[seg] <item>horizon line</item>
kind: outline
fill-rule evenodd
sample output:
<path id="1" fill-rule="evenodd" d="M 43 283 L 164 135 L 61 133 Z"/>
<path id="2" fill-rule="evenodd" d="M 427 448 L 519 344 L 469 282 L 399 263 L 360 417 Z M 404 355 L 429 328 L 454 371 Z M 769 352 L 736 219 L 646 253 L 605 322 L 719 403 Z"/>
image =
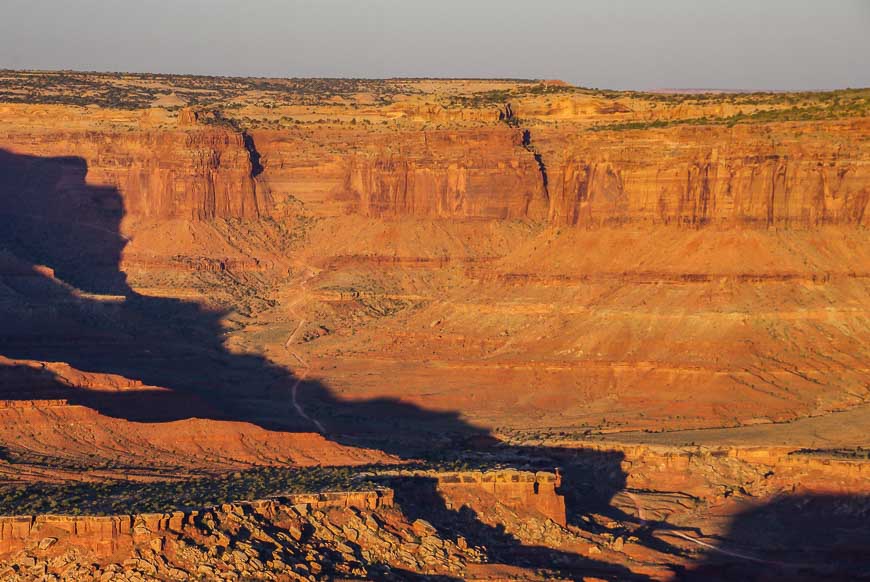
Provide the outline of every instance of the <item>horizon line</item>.
<path id="1" fill-rule="evenodd" d="M 690 94 L 702 94 L 725 93 L 742 94 L 765 93 L 825 93 L 842 91 L 870 89 L 870 85 L 861 87 L 848 86 L 833 88 L 773 88 L 683 87 L 661 87 L 622 89 L 595 87 L 577 84 L 558 78 L 499 77 L 449 76 L 391 76 L 377 77 L 355 76 L 314 76 L 249 75 L 192 73 L 172 73 L 156 71 L 89 70 L 69 68 L 45 69 L 37 69 L 0 67 L 0 73 L 69 73 L 76 74 L 187 77 L 202 78 L 282 80 L 306 79 L 315 80 L 357 80 L 380 81 L 420 81 L 424 80 L 445 81 L 483 81 L 529 83 L 563 83 L 571 87 L 582 90 L 614 92 Z"/>

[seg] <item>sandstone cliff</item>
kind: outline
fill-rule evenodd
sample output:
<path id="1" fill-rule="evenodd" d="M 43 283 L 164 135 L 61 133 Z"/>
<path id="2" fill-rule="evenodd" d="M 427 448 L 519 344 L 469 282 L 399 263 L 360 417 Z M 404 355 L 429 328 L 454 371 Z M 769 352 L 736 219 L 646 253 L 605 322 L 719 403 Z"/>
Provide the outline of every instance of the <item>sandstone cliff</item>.
<path id="1" fill-rule="evenodd" d="M 866 119 L 815 122 L 677 127 L 651 130 L 585 131 L 574 128 L 534 127 L 527 132 L 493 121 L 490 127 L 388 131 L 344 127 L 319 130 L 253 131 L 248 135 L 227 127 L 198 125 L 185 114 L 181 129 L 144 128 L 125 132 L 113 130 L 8 130 L 0 140 L 13 153 L 45 156 L 76 155 L 85 160 L 88 184 L 117 187 L 125 213 L 131 218 L 162 220 L 173 218 L 200 220 L 281 216 L 290 199 L 305 203 L 308 210 L 323 215 L 350 212 L 376 218 L 523 219 L 551 224 L 589 227 L 626 224 L 777 228 L 811 228 L 823 225 L 869 225 L 870 157 L 866 143 L 870 125 Z"/>
<path id="2" fill-rule="evenodd" d="M 866 140 L 870 127 L 866 121 L 831 124 L 681 128 L 651 131 L 597 132 L 582 139 L 572 138 L 567 148 L 558 134 L 545 134 L 545 149 L 557 163 L 550 163 L 552 201 L 549 216 L 551 223 L 588 227 L 634 223 L 691 226 L 809 228 L 821 225 L 869 226 L 870 170 Z"/>
<path id="3" fill-rule="evenodd" d="M 870 154 L 866 145 L 870 122 L 860 120 L 843 122 L 670 128 L 651 131 L 587 132 L 546 128 L 528 130 L 504 128 L 402 132 L 388 137 L 362 130 L 279 136 L 267 131 L 256 132 L 268 178 L 278 198 L 289 194 L 330 214 L 342 202 L 347 210 L 371 217 L 430 217 L 464 219 L 521 219 L 588 228 L 606 225 L 639 224 L 699 227 L 707 225 L 747 228 L 811 228 L 823 225 L 867 226 L 870 195 Z"/>
<path id="4" fill-rule="evenodd" d="M 33 576 L 61 576 L 70 580 L 134 578 L 141 575 L 159 579 L 241 578 L 291 580 L 330 580 L 345 576 L 404 581 L 410 572 L 491 579 L 507 566 L 516 574 L 538 579 L 538 570 L 584 567 L 584 558 L 550 564 L 548 556 L 571 556 L 555 549 L 567 547 L 576 552 L 586 549 L 593 542 L 565 528 L 564 501 L 553 489 L 554 475 L 513 471 L 493 473 L 457 473 L 432 476 L 443 490 L 444 499 L 428 499 L 444 508 L 408 506 L 412 490 L 427 496 L 429 481 L 403 477 L 402 506 L 393 503 L 398 494 L 386 487 L 367 491 L 278 495 L 269 499 L 163 513 L 98 516 L 51 515 L 0 517 L 0 575 L 9 580 L 25 580 Z M 515 548 L 522 542 L 535 543 L 544 561 L 527 563 L 529 559 L 505 553 L 505 530 L 484 524 L 495 519 L 512 534 Z M 476 528 L 468 525 L 469 509 L 482 517 Z M 527 507 L 521 498 L 541 497 L 544 501 Z M 436 524 L 413 516 L 421 511 L 434 517 Z M 546 508 L 557 511 L 553 522 Z"/>
<path id="5" fill-rule="evenodd" d="M 381 146 L 370 156 L 355 156 L 348 160 L 344 183 L 340 192 L 355 201 L 361 214 L 372 217 L 400 217 L 521 219 L 542 220 L 546 217 L 547 197 L 538 168 L 532 156 L 521 147 L 522 136 L 518 131 L 492 130 L 459 133 L 437 132 L 423 134 L 423 140 L 413 139 L 394 150 Z"/>
<path id="6" fill-rule="evenodd" d="M 171 219 L 204 220 L 219 218 L 256 218 L 268 212 L 268 192 L 254 177 L 251 156 L 242 134 L 231 129 L 219 127 L 199 127 L 185 130 L 149 130 L 130 132 L 102 131 L 59 131 L 19 132 L 0 136 L 0 143 L 9 154 L 45 157 L 74 155 L 81 159 L 88 185 L 117 189 L 118 196 L 107 191 L 105 204 L 112 204 L 130 218 L 161 220 Z M 75 184 L 74 180 L 58 180 L 49 186 L 60 195 L 75 195 L 68 191 L 68 184 Z"/>

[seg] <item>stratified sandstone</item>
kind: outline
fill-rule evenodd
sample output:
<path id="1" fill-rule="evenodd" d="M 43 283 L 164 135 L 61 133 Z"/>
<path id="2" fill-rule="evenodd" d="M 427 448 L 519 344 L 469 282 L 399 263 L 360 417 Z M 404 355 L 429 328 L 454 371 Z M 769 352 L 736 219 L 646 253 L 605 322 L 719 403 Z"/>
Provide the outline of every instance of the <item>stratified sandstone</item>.
<path id="1" fill-rule="evenodd" d="M 870 362 L 870 158 L 867 90 L 806 94 L 668 96 L 586 90 L 551 82 L 464 80 L 244 80 L 161 77 L 159 92 L 148 77 L 81 74 L 94 88 L 87 96 L 70 95 L 64 75 L 4 73 L 0 126 L 0 475 L 4 482 L 180 478 L 253 466 L 393 463 L 436 452 L 473 450 L 472 458 L 533 460 L 534 468 L 564 462 L 564 473 L 391 471 L 388 492 L 298 497 L 163 514 L 99 517 L 49 516 L 0 518 L 1 579 L 263 578 L 322 579 L 432 575 L 484 580 L 549 578 L 670 579 L 675 571 L 717 572 L 745 561 L 752 570 L 800 563 L 807 573 L 847 578 L 866 571 L 867 438 Z M 826 529 L 846 535 L 788 537 L 795 532 Z M 198 108 L 176 109 L 190 97 L 194 84 Z"/>
<path id="2" fill-rule="evenodd" d="M 650 131 L 598 132 L 569 140 L 567 147 L 558 133 L 546 131 L 543 148 L 555 161 L 550 166 L 552 203 L 549 216 L 552 223 L 588 227 L 634 223 L 668 225 L 767 228 L 811 228 L 823 225 L 868 226 L 870 217 L 866 211 L 870 197 L 870 173 L 866 140 L 870 125 L 864 121 L 823 124 L 781 124 L 769 126 L 697 127 Z"/>
<path id="3" fill-rule="evenodd" d="M 464 498 L 473 507 L 475 501 L 468 501 L 477 489 L 494 497 L 507 507 L 517 510 L 536 512 L 562 526 L 567 526 L 564 497 L 558 492 L 562 481 L 558 474 L 542 472 L 532 473 L 517 471 L 490 471 L 437 475 L 438 489 L 455 504 Z"/>
<path id="4" fill-rule="evenodd" d="M 635 224 L 701 227 L 707 225 L 750 228 L 809 228 L 824 225 L 867 225 L 866 209 L 870 194 L 866 140 L 870 126 L 865 120 L 814 124 L 774 124 L 769 126 L 691 127 L 662 130 L 576 133 L 545 128 L 474 130 L 434 130 L 385 136 L 368 132 L 326 131 L 321 134 L 254 132 L 277 198 L 289 193 L 317 209 L 345 201 L 352 211 L 373 217 L 518 218 L 584 227 Z M 335 152 L 335 145 L 353 143 L 347 152 Z"/>
<path id="5" fill-rule="evenodd" d="M 468 421 L 489 428 L 604 432 L 733 426 L 787 421 L 859 406 L 867 400 L 867 316 L 868 120 L 860 115 L 824 119 L 725 123 L 714 116 L 755 112 L 761 105 L 744 101 L 664 105 L 641 95 L 614 97 L 548 93 L 550 85 L 516 100 L 475 105 L 467 115 L 454 115 L 449 103 L 434 106 L 423 83 L 424 97 L 390 104 L 294 106 L 236 111 L 185 110 L 180 112 L 79 110 L 60 106 L 4 105 L 0 133 L 8 164 L 5 213 L 23 224 L 66 225 L 70 231 L 51 247 L 50 229 L 20 229 L 0 264 L 7 317 L 7 342 L 21 359 L 41 359 L 26 349 L 33 333 L 75 352 L 85 339 L 113 337 L 114 330 L 84 328 L 94 310 L 110 320 L 125 312 L 130 291 L 156 300 L 148 304 L 184 317 L 194 303 L 249 318 L 213 346 L 256 351 L 297 374 L 308 374 L 302 360 L 330 389 L 310 393 L 328 431 L 385 431 L 371 409 L 361 406 L 330 427 L 330 412 L 341 404 L 390 397 L 439 417 L 460 411 Z M 261 379 L 251 385 L 211 378 L 216 393 L 251 397 L 235 409 L 262 408 L 245 418 L 312 428 L 286 401 L 287 391 Z M 712 122 L 632 129 L 615 123 L 694 120 L 709 114 Z M 199 316 L 208 337 L 216 339 L 217 321 Z M 436 85 L 451 95 L 480 84 Z M 138 326 L 163 329 L 161 318 L 148 315 Z M 88 356 L 55 358 L 87 368 Z M 456 421 L 447 433 L 476 432 Z M 130 381 L 147 376 L 148 370 L 132 370 Z M 166 389 L 173 379 L 145 382 Z"/>
<path id="6" fill-rule="evenodd" d="M 97 516 L 48 515 L 0 517 L 0 554 L 7 554 L 23 550 L 44 538 L 53 536 L 71 547 L 83 548 L 93 552 L 95 556 L 105 559 L 111 557 L 120 549 L 130 549 L 135 542 L 148 541 L 154 537 L 169 532 L 181 532 L 185 526 L 192 526 L 201 521 L 204 512 L 221 510 L 227 512 L 253 512 L 264 515 L 273 515 L 283 506 L 297 506 L 312 511 L 336 508 L 343 509 L 374 510 L 393 507 L 393 492 L 387 489 L 373 491 L 297 494 L 285 496 L 277 499 L 231 504 L 209 509 L 129 515 Z"/>
<path id="7" fill-rule="evenodd" d="M 88 184 L 117 189 L 119 196 L 106 195 L 102 203 L 120 208 L 131 219 L 166 220 L 170 219 L 205 220 L 220 218 L 256 218 L 268 212 L 268 194 L 262 187 L 258 191 L 250 155 L 241 133 L 225 127 L 194 127 L 186 130 L 118 132 L 67 131 L 45 130 L 0 134 L 0 146 L 7 154 L 32 156 L 33 161 L 31 183 L 38 179 L 40 168 L 38 158 L 57 156 L 74 156 L 81 161 L 71 167 L 83 169 Z M 57 196 L 72 196 L 69 185 L 75 185 L 78 179 L 72 176 L 57 176 L 47 187 L 54 189 Z M 15 208 L 7 206 L 6 212 L 15 212 Z"/>
<path id="8" fill-rule="evenodd" d="M 394 491 L 384 488 L 369 491 L 287 495 L 259 501 L 229 503 L 209 508 L 150 514 L 106 516 L 75 516 L 0 517 L 0 571 L 9 580 L 25 580 L 34 575 L 63 576 L 70 580 L 97 578 L 146 576 L 181 580 L 220 577 L 290 580 L 328 580 L 343 576 L 404 580 L 415 572 L 487 580 L 506 567 L 529 579 L 541 579 L 563 567 L 578 573 L 584 562 L 535 565 L 504 553 L 504 541 L 497 529 L 465 530 L 469 525 L 463 512 L 447 510 L 449 522 L 441 520 L 438 507 L 394 508 Z M 518 503 L 517 493 L 524 484 L 552 485 L 558 479 L 551 474 L 514 471 L 493 473 L 456 473 L 435 478 L 443 482 L 445 507 L 467 503 L 483 518 L 500 516 L 504 512 L 512 516 L 506 523 L 516 542 L 540 543 L 542 555 L 559 555 L 562 547 L 587 548 L 591 542 L 564 527 L 564 502 L 559 526 L 540 512 L 541 507 Z M 437 524 L 406 514 L 420 509 L 432 515 Z M 561 499 L 552 491 L 541 491 L 537 495 Z"/>
<path id="9" fill-rule="evenodd" d="M 422 136 L 404 136 L 401 142 L 374 143 L 370 154 L 354 156 L 347 161 L 344 182 L 336 192 L 353 200 L 359 213 L 372 217 L 402 217 L 518 219 L 544 220 L 546 215 L 547 197 L 538 166 L 532 155 L 521 147 L 522 136 L 520 130 L 446 132 L 442 131 L 424 132 Z"/>
<path id="10" fill-rule="evenodd" d="M 284 133 L 258 129 L 247 136 L 228 127 L 192 125 L 183 131 L 146 129 L 133 132 L 7 132 L 2 140 L 9 151 L 44 156 L 73 152 L 87 163 L 88 183 L 117 186 L 125 211 L 131 218 L 170 219 L 254 218 L 274 214 L 272 194 L 280 210 L 291 195 L 320 213 L 334 214 L 340 207 L 370 217 L 526 219 L 557 225 L 597 226 L 635 224 L 698 226 L 802 228 L 841 224 L 867 226 L 868 181 L 866 137 L 870 128 L 865 120 L 677 128 L 637 131 L 575 133 L 548 128 L 430 129 L 383 134 L 364 129 L 291 130 Z M 255 180 L 251 148 L 266 174 Z"/>

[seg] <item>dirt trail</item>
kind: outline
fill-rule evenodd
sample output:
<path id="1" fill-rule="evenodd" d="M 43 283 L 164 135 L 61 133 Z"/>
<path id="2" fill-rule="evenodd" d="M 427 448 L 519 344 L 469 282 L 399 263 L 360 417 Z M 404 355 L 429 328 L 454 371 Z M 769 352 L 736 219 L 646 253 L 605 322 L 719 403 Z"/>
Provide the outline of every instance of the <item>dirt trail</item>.
<path id="1" fill-rule="evenodd" d="M 783 567 L 792 567 L 796 568 L 807 567 L 811 567 L 811 564 L 783 562 L 774 560 L 768 560 L 761 558 L 724 549 L 692 537 L 680 531 L 666 527 L 656 527 L 648 523 L 644 517 L 644 512 L 639 500 L 635 494 L 629 491 L 625 491 L 626 495 L 631 499 L 635 506 L 638 519 L 642 526 L 649 526 L 652 530 L 656 530 L 665 535 L 671 535 L 675 536 L 713 552 L 743 560 L 758 563 Z"/>
<path id="2" fill-rule="evenodd" d="M 287 306 L 289 313 L 298 319 L 298 324 L 288 338 L 284 345 L 285 350 L 300 363 L 301 368 L 294 371 L 296 378 L 291 389 L 291 404 L 299 416 L 313 424 L 321 434 L 326 434 L 326 430 L 322 423 L 308 415 L 298 400 L 298 388 L 306 378 L 311 368 L 310 364 L 298 353 L 291 347 L 306 322 L 305 318 L 300 316 L 295 307 L 304 300 L 305 288 L 309 280 L 316 275 L 316 271 L 305 265 L 302 280 L 299 285 L 300 295 Z"/>

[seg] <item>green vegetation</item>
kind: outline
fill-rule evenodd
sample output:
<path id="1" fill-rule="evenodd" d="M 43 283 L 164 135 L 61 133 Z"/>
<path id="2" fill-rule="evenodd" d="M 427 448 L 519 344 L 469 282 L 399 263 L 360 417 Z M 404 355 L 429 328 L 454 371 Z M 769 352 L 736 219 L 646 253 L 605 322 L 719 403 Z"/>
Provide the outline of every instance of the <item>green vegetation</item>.
<path id="1" fill-rule="evenodd" d="M 424 91 L 418 83 L 429 79 L 406 79 L 242 78 L 211 76 L 50 71 L 18 71 L 0 70 L 0 103 L 57 104 L 133 110 L 150 107 L 162 98 L 173 97 L 163 103 L 170 110 L 184 105 L 223 110 L 231 117 L 241 119 L 244 126 L 277 128 L 342 123 L 342 119 L 329 117 L 305 121 L 285 116 L 272 120 L 250 119 L 238 111 L 247 106 L 274 109 L 285 105 L 331 107 L 358 109 L 363 106 L 358 96 L 366 95 L 366 102 L 376 107 L 391 104 L 401 95 L 420 95 Z M 440 103 L 447 108 L 488 108 L 536 96 L 583 94 L 613 101 L 622 100 L 647 101 L 655 109 L 685 105 L 700 107 L 724 104 L 750 112 L 724 117 L 712 116 L 670 120 L 620 122 L 595 126 L 592 131 L 618 131 L 667 127 L 673 125 L 728 125 L 785 121 L 822 120 L 870 115 L 870 89 L 848 89 L 827 92 L 685 93 L 650 93 L 593 89 L 533 80 L 509 79 L 490 79 L 491 83 L 504 83 L 503 87 L 441 96 Z M 370 120 L 357 117 L 356 125 L 370 126 Z M 205 122 L 225 123 L 227 116 Z"/>
<path id="2" fill-rule="evenodd" d="M 58 72 L 0 70 L 0 102 L 37 104 L 94 105 L 107 108 L 126 109 L 148 108 L 161 95 L 173 94 L 188 105 L 217 106 L 225 109 L 242 107 L 240 103 L 231 101 L 245 96 L 250 104 L 270 108 L 288 104 L 305 105 L 332 105 L 359 93 L 371 94 L 376 104 L 388 104 L 399 94 L 411 94 L 419 92 L 405 80 L 293 78 L 289 79 L 241 78 L 210 76 L 83 72 L 62 71 Z"/>
<path id="3" fill-rule="evenodd" d="M 116 480 L 70 484 L 38 483 L 5 486 L 0 491 L 0 515 L 68 514 L 73 515 L 102 515 L 165 512 L 181 509 L 209 507 L 225 503 L 266 498 L 286 494 L 369 490 L 380 485 L 374 480 L 379 473 L 394 471 L 398 469 L 417 470 L 460 471 L 494 467 L 494 462 L 488 459 L 460 458 L 460 451 L 453 454 L 437 455 L 424 461 L 399 466 L 391 465 L 371 465 L 352 467 L 259 467 L 222 475 L 150 482 Z"/>
<path id="4" fill-rule="evenodd" d="M 124 87 L 108 82 L 100 75 L 66 72 L 30 72 L 0 71 L 0 102 L 15 103 L 76 105 L 80 106 L 97 105 L 101 107 L 123 109 L 135 109 L 149 106 L 159 93 L 156 89 L 145 86 L 136 86 Z M 119 83 L 124 81 L 127 75 L 115 75 L 114 79 Z"/>
<path id="5" fill-rule="evenodd" d="M 476 92 L 466 95 L 453 95 L 447 101 L 445 106 L 449 108 L 481 108 L 489 106 L 500 106 L 513 100 L 528 96 L 573 93 L 581 90 L 573 86 L 539 82 L 524 81 L 519 83 L 516 87 L 508 89 L 498 89 Z"/>
<path id="6" fill-rule="evenodd" d="M 45 513 L 80 514 L 111 514 L 168 511 L 174 509 L 211 506 L 234 501 L 257 499 L 279 494 L 339 490 L 348 491 L 372 488 L 372 483 L 353 477 L 367 468 L 340 467 L 284 468 L 278 467 L 253 468 L 221 476 L 203 477 L 186 480 L 164 481 L 147 483 L 126 481 L 112 481 L 63 485 L 39 483 L 6 488 L 0 494 L 0 515 Z"/>
<path id="7" fill-rule="evenodd" d="M 731 104 L 738 105 L 763 106 L 768 105 L 780 106 L 784 105 L 799 106 L 822 105 L 842 100 L 847 101 L 867 98 L 870 93 L 870 89 L 863 88 L 828 91 L 772 92 L 735 92 L 719 91 L 688 93 L 659 93 L 623 91 L 596 89 L 577 89 L 608 99 L 618 99 L 631 98 L 672 105 L 686 104 L 691 105 Z"/>
<path id="8" fill-rule="evenodd" d="M 448 103 L 448 107 L 469 108 L 479 108 L 494 105 L 501 105 L 520 95 L 517 92 L 505 89 L 498 89 L 481 92 L 477 92 L 470 95 L 453 96 Z"/>
<path id="9" fill-rule="evenodd" d="M 600 125 L 589 128 L 590 131 L 619 131 L 653 129 L 682 125 L 726 125 L 730 127 L 739 124 L 798 121 L 826 120 L 850 117 L 870 116 L 870 90 L 862 93 L 854 93 L 845 98 L 835 93 L 829 94 L 830 98 L 826 101 L 811 105 L 794 106 L 786 108 L 762 110 L 747 114 L 741 113 L 726 117 L 710 117 L 688 118 L 670 120 L 638 121 Z"/>
<path id="10" fill-rule="evenodd" d="M 860 447 L 852 448 L 826 449 L 801 449 L 790 453 L 790 455 L 800 455 L 822 457 L 822 458 L 843 460 L 870 461 L 870 448 Z"/>

